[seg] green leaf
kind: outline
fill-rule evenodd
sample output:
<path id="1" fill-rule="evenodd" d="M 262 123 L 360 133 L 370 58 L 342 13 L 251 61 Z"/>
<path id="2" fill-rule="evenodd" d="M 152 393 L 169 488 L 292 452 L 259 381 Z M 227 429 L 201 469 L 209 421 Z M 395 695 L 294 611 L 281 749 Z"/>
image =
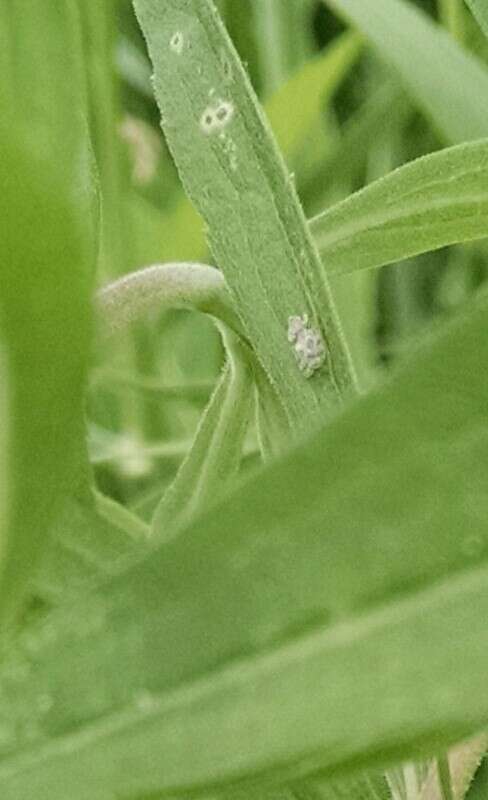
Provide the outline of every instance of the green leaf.
<path id="1" fill-rule="evenodd" d="M 227 330 L 223 334 L 228 360 L 223 373 L 199 424 L 194 441 L 172 484 L 167 490 L 155 512 L 152 525 L 152 533 L 157 541 L 167 541 L 195 515 L 215 504 L 234 485 L 242 459 L 244 442 L 249 422 L 254 390 L 251 358 L 245 347 L 234 334 Z"/>
<path id="2" fill-rule="evenodd" d="M 465 19 L 464 0 L 438 0 L 438 7 L 440 20 L 449 33 L 462 44 L 465 37 Z"/>
<path id="3" fill-rule="evenodd" d="M 312 206 L 316 213 L 331 204 L 331 198 L 339 190 L 343 196 L 346 189 L 363 185 L 365 168 L 369 158 L 369 154 L 381 138 L 386 135 L 391 137 L 412 115 L 413 111 L 409 99 L 395 80 L 378 85 L 372 93 L 367 95 L 365 102 L 353 113 L 342 128 L 341 135 L 326 155 L 320 168 L 311 179 L 311 186 L 307 186 L 307 195 L 308 207 Z"/>
<path id="4" fill-rule="evenodd" d="M 488 37 L 488 7 L 485 0 L 465 0 L 465 1 L 475 17 L 486 36 Z"/>
<path id="5" fill-rule="evenodd" d="M 119 131 L 121 112 L 115 75 L 114 54 L 116 31 L 116 0 L 104 0 L 104 3 L 88 2 L 79 2 L 88 90 L 90 125 L 100 178 L 100 191 L 103 210 L 101 232 L 100 267 L 102 275 L 113 276 L 124 274 L 132 267 L 132 243 L 127 222 L 124 195 L 128 188 L 128 167 L 124 160 L 123 147 Z"/>
<path id="6" fill-rule="evenodd" d="M 242 327 L 229 292 L 221 273 L 213 267 L 203 264 L 182 262 L 178 263 L 157 264 L 128 274 L 102 288 L 97 297 L 100 331 L 106 337 L 120 335 L 128 330 L 130 326 L 150 315 L 173 309 L 196 310 L 218 319 L 238 334 L 242 334 Z"/>
<path id="7" fill-rule="evenodd" d="M 325 0 L 326 4 L 335 10 L 360 29 L 389 64 L 394 67 L 409 92 L 432 122 L 437 130 L 447 142 L 456 143 L 488 136 L 488 107 L 485 100 L 488 95 L 488 70 L 475 57 L 461 48 L 453 38 L 412 4 L 401 0 Z M 412 57 L 412 46 L 415 42 L 415 57 Z"/>
<path id="8" fill-rule="evenodd" d="M 324 53 L 309 61 L 298 71 L 276 92 L 266 102 L 264 108 L 274 134 L 288 164 L 292 167 L 304 141 L 339 86 L 357 59 L 361 51 L 361 38 L 356 34 L 346 33 L 331 43 Z M 301 112 L 290 116 L 290 108 L 299 108 Z"/>
<path id="9" fill-rule="evenodd" d="M 466 800 L 485 800 L 488 795 L 488 759 L 485 757 L 480 766 L 476 774 L 472 784 L 466 796 Z"/>
<path id="10" fill-rule="evenodd" d="M 324 779 L 374 765 L 427 756 L 483 727 L 488 719 L 486 672 L 486 616 L 488 612 L 486 408 L 487 300 L 458 320 L 389 383 L 353 405 L 318 434 L 254 477 L 245 487 L 139 565 L 87 597 L 82 615 L 78 604 L 58 610 L 39 627 L 28 631 L 0 670 L 4 740 L 0 785 L 4 800 L 21 800 L 35 784 L 38 800 L 102 798 L 200 787 L 206 794 L 233 781 L 270 777 L 282 782 L 318 771 Z M 33 713 L 44 696 L 50 697 L 49 709 Z"/>
<path id="11" fill-rule="evenodd" d="M 343 780 L 331 780 L 310 779 L 298 785 L 292 784 L 293 797 L 297 800 L 391 800 L 391 795 L 385 778 L 379 771 Z"/>
<path id="12" fill-rule="evenodd" d="M 299 203 L 243 68 L 211 2 L 172 0 L 162 5 L 154 0 L 136 0 L 135 8 L 148 45 L 155 72 L 155 89 L 162 116 L 162 125 L 187 192 L 208 226 L 210 246 L 233 294 L 249 340 L 278 391 L 295 428 L 306 431 L 324 408 L 335 407 L 353 381 L 348 357 L 327 286 L 323 280 L 319 259 L 307 230 Z M 287 338 L 288 318 L 305 314 L 323 335 L 330 355 L 311 381 L 304 378 Z"/>
<path id="13" fill-rule="evenodd" d="M 462 742 L 446 754 L 443 759 L 444 763 L 442 767 L 439 763 L 440 759 L 435 759 L 431 764 L 421 783 L 421 789 L 418 794 L 419 800 L 444 800 L 451 797 L 455 800 L 464 800 L 475 775 L 488 746 L 488 735 L 484 733 L 466 742 Z"/>
<path id="14" fill-rule="evenodd" d="M 488 236 L 488 141 L 484 140 L 450 148 L 425 156 L 398 169 L 353 195 L 312 220 L 310 226 L 327 272 L 334 274 L 341 274 L 371 267 L 376 267 L 451 244 L 482 238 Z"/>
<path id="15" fill-rule="evenodd" d="M 313 9 L 311 0 L 303 0 L 299 3 L 289 0 L 251 0 L 250 7 L 257 50 L 257 59 L 259 64 L 262 89 L 265 96 L 271 95 L 282 87 L 289 75 L 306 61 L 311 54 L 313 46 L 312 27 L 312 19 Z"/>
<path id="16" fill-rule="evenodd" d="M 93 493 L 88 486 L 83 486 L 67 498 L 62 509 L 50 527 L 49 536 L 39 567 L 31 581 L 34 594 L 51 603 L 65 602 L 69 596 L 78 595 L 114 575 L 118 574 L 141 558 L 148 550 L 149 528 L 122 506 L 109 498 Z"/>
<path id="17" fill-rule="evenodd" d="M 76 5 L 69 1 L 60 6 L 33 1 L 27 13 L 24 4 L 14 0 L 0 10 L 0 65 L 2 73 L 0 92 L 0 158 L 2 266 L 0 272 L 0 335 L 6 352 L 8 405 L 7 509 L 0 522 L 1 571 L 0 612 L 3 621 L 13 621 L 44 546 L 49 526 L 70 488 L 79 476 L 83 430 L 82 400 L 90 331 L 90 295 L 95 255 L 95 222 L 96 204 L 84 109 L 84 89 Z"/>
<path id="18" fill-rule="evenodd" d="M 321 114 L 359 54 L 359 39 L 356 35 L 346 34 L 326 48 L 324 52 L 291 76 L 288 82 L 264 102 L 264 109 L 279 146 L 290 169 L 298 171 L 297 179 L 301 179 L 298 161 L 304 146 L 304 138 L 319 120 Z M 181 190 L 181 195 L 171 208 L 166 208 L 163 216 L 139 196 L 131 196 L 131 207 L 132 225 L 142 244 L 138 249 L 144 252 L 143 260 L 139 258 L 138 263 L 147 263 L 148 237 L 154 241 L 154 261 L 200 260 L 206 256 L 207 249 L 203 234 L 202 220 Z M 301 112 L 290 119 L 289 108 L 299 104 Z M 326 143 L 326 137 L 322 135 L 321 139 Z"/>
<path id="19" fill-rule="evenodd" d="M 386 780 L 380 772 L 375 772 L 344 780 L 325 781 L 318 779 L 312 779 L 292 783 L 286 786 L 273 786 L 269 788 L 265 786 L 256 785 L 244 790 L 234 789 L 222 795 L 223 800 L 391 800 L 391 796 Z M 159 793 L 151 793 L 129 798 L 132 800 L 165 800 L 166 795 Z"/>

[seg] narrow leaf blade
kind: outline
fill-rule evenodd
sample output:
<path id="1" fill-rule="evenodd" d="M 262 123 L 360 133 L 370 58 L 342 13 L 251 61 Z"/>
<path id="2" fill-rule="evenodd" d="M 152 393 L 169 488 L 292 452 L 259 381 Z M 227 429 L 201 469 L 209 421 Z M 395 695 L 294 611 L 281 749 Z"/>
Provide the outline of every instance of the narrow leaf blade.
<path id="1" fill-rule="evenodd" d="M 324 0 L 328 5 L 346 18 L 363 32 L 389 64 L 395 68 L 411 95 L 418 103 L 447 142 L 454 143 L 478 139 L 488 135 L 488 112 L 486 102 L 488 91 L 488 72 L 482 63 L 464 49 L 440 27 L 431 21 L 428 16 L 406 0 Z M 415 42 L 415 58 L 412 53 L 412 42 Z"/>
<path id="2" fill-rule="evenodd" d="M 69 1 L 59 7 L 37 2 L 30 4 L 28 14 L 20 1 L 4 5 L 0 13 L 1 65 L 4 78 L 0 92 L 0 162 L 2 238 L 2 267 L 0 271 L 0 329 L 7 353 L 8 419 L 8 507 L 5 519 L 0 520 L 2 554 L 0 600 L 0 617 L 11 622 L 17 611 L 31 573 L 40 557 L 51 520 L 80 470 L 83 423 L 82 399 L 90 332 L 90 293 L 95 254 L 95 222 L 96 202 L 84 110 L 84 89 L 76 5 Z"/>
<path id="3" fill-rule="evenodd" d="M 81 618 L 78 604 L 58 610 L 22 642 L 0 670 L 4 699 L 2 723 L 21 731 L 13 752 L 6 744 L 0 764 L 0 786 L 5 800 L 20 800 L 34 781 L 39 798 L 104 798 L 114 794 L 223 790 L 230 784 L 256 780 L 293 781 L 316 772 L 326 780 L 372 766 L 428 756 L 487 725 L 488 709 L 486 678 L 486 617 L 488 613 L 486 408 L 487 392 L 484 368 L 488 354 L 485 299 L 389 383 L 351 407 L 319 434 L 261 472 L 241 490 L 135 568 L 101 588 L 88 599 Z M 53 699 L 49 711 L 32 716 L 39 693 Z M 23 733 L 23 718 L 27 717 L 31 727 Z M 361 580 L 357 579 L 357 561 L 362 565 Z"/>
<path id="4" fill-rule="evenodd" d="M 306 430 L 322 408 L 335 407 L 342 394 L 352 387 L 353 377 L 328 288 L 324 282 L 317 254 L 304 224 L 303 213 L 263 115 L 254 96 L 247 77 L 212 3 L 207 0 L 171 0 L 163 5 L 155 0 L 136 0 L 135 6 L 155 69 L 155 89 L 162 116 L 162 125 L 187 192 L 207 223 L 212 251 L 234 295 L 237 307 L 252 345 L 276 387 L 296 428 Z M 294 353 L 287 339 L 288 317 L 305 313 L 321 327 L 328 347 L 329 357 L 321 370 L 308 382 L 298 368 Z"/>
<path id="5" fill-rule="evenodd" d="M 446 149 L 416 160 L 392 172 L 311 220 L 311 230 L 327 271 L 332 274 L 341 274 L 367 268 L 380 266 L 448 245 L 482 238 L 488 236 L 488 139 Z"/>

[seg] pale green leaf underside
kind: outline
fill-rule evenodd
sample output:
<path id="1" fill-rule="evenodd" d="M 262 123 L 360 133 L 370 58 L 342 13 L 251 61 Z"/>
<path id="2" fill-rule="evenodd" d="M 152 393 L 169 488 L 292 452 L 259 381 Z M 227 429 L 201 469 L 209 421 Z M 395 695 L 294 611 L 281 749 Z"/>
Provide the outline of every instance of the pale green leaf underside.
<path id="1" fill-rule="evenodd" d="M 374 45 L 378 52 L 390 65 L 394 67 L 412 96 L 448 142 L 455 143 L 478 139 L 488 135 L 488 71 L 484 65 L 459 45 L 447 32 L 433 22 L 415 6 L 405 0 L 324 0 L 327 4 L 360 29 Z"/>
<path id="2" fill-rule="evenodd" d="M 295 193 L 264 117 L 255 99 L 244 69 L 211 3 L 206 0 L 169 0 L 163 4 L 150 0 L 136 0 L 135 7 L 147 41 L 155 72 L 155 91 L 162 115 L 162 125 L 186 190 L 207 224 L 212 251 L 227 281 L 251 344 L 274 383 L 295 427 L 305 430 L 322 407 L 335 406 L 341 394 L 351 386 L 350 367 L 327 287 L 320 276 L 320 264 Z M 305 314 L 321 326 L 328 346 L 329 359 L 312 380 L 306 380 L 298 368 L 294 354 L 287 340 L 288 316 Z M 215 118 L 219 109 L 226 121 Z"/>
<path id="3" fill-rule="evenodd" d="M 38 800 L 101 798 L 214 785 L 261 775 L 291 781 L 317 770 L 330 777 L 368 766 L 427 755 L 482 728 L 488 722 L 488 694 L 486 682 L 486 617 L 488 613 L 486 407 L 485 366 L 488 354 L 485 301 L 382 388 L 357 403 L 313 439 L 261 472 L 233 497 L 133 569 L 87 598 L 82 618 L 77 604 L 54 613 L 39 630 L 33 630 L 0 671 L 5 754 L 0 763 L 0 787 L 4 800 L 21 800 L 35 784 Z M 51 697 L 52 705 L 32 719 L 39 695 Z M 31 727 L 24 732 L 22 721 L 28 713 Z"/>
<path id="4" fill-rule="evenodd" d="M 488 139 L 446 149 L 423 157 L 392 172 L 311 220 L 310 225 L 318 249 L 322 257 L 326 271 L 331 274 L 340 274 L 370 267 L 376 267 L 448 245 L 482 238 L 488 236 Z"/>

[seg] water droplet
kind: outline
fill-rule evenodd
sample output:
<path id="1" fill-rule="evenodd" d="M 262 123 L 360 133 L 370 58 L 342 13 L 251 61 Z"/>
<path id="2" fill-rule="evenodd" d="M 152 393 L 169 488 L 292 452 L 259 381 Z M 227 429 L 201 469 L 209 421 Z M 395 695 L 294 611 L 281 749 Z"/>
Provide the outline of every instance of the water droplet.
<path id="1" fill-rule="evenodd" d="M 172 36 L 169 43 L 172 51 L 179 55 L 181 54 L 184 46 L 184 36 L 180 31 L 176 31 Z"/>

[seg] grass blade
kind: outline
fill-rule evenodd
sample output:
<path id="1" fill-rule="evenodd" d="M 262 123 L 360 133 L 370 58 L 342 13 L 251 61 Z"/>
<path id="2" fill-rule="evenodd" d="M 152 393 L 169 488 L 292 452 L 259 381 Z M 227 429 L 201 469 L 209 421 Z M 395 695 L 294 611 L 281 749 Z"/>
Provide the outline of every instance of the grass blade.
<path id="1" fill-rule="evenodd" d="M 468 6 L 475 17 L 484 33 L 488 38 L 488 8 L 486 2 L 483 0 L 465 0 Z"/>
<path id="2" fill-rule="evenodd" d="M 388 63 L 394 67 L 408 90 L 445 140 L 453 144 L 488 136 L 488 110 L 485 99 L 488 94 L 488 72 L 482 62 L 466 51 L 446 32 L 412 4 L 403 0 L 325 0 L 330 7 L 345 17 L 362 31 Z M 412 44 L 415 40 L 415 58 L 412 58 Z"/>
<path id="3" fill-rule="evenodd" d="M 464 800 L 477 770 L 488 747 L 488 735 L 484 733 L 471 740 L 462 743 L 451 750 L 448 755 L 444 755 L 443 777 L 435 759 L 423 783 L 419 796 L 419 800 L 444 800 L 445 796 L 449 797 L 449 790 L 454 800 Z M 444 789 L 443 781 L 450 784 Z"/>
<path id="4" fill-rule="evenodd" d="M 466 800 L 485 800 L 488 789 L 488 760 L 485 756 L 475 776 L 472 784 L 466 796 Z"/>
<path id="5" fill-rule="evenodd" d="M 298 71 L 276 92 L 265 103 L 264 108 L 275 137 L 288 165 L 293 169 L 303 143 L 341 83 L 347 75 L 361 52 L 361 39 L 356 33 L 346 33 L 331 43 L 322 54 L 309 61 Z M 289 108 L 300 107 L 300 113 L 292 117 L 289 113 Z"/>
<path id="6" fill-rule="evenodd" d="M 34 782 L 39 798 L 104 798 L 107 793 L 135 794 L 193 789 L 222 791 L 232 782 L 265 777 L 284 782 L 315 772 L 325 779 L 369 766 L 431 755 L 483 727 L 488 719 L 486 676 L 486 616 L 488 612 L 488 582 L 486 532 L 486 389 L 483 372 L 488 352 L 485 299 L 470 315 L 462 317 L 392 381 L 349 408 L 324 430 L 255 476 L 246 486 L 133 569 L 93 593 L 81 621 L 77 604 L 60 609 L 38 628 L 34 628 L 0 669 L 0 688 L 10 687 L 1 722 L 19 730 L 15 757 L 6 745 L 0 765 L 0 786 L 4 800 L 19 800 Z M 51 711 L 39 715 L 36 735 L 22 733 L 22 720 L 40 693 L 52 697 Z M 357 580 L 357 559 L 363 564 L 361 581 Z"/>
<path id="7" fill-rule="evenodd" d="M 162 125 L 187 192 L 206 221 L 212 251 L 225 276 L 252 346 L 275 385 L 295 427 L 305 431 L 323 408 L 335 407 L 344 393 L 350 390 L 353 381 L 348 356 L 339 328 L 329 291 L 321 276 L 319 260 L 307 231 L 297 198 L 242 66 L 212 4 L 206 0 L 171 0 L 162 5 L 154 0 L 136 0 L 135 6 L 154 66 L 156 94 L 162 115 Z M 294 353 L 287 340 L 288 317 L 306 314 L 322 331 L 330 358 L 311 380 L 306 380 L 298 368 Z"/>
<path id="8" fill-rule="evenodd" d="M 402 167 L 366 187 L 312 220 L 311 229 L 326 269 L 330 274 L 342 274 L 366 268 L 377 267 L 450 244 L 478 239 L 488 235 L 488 140 L 452 147 L 423 157 Z"/>
<path id="9" fill-rule="evenodd" d="M 0 616 L 3 622 L 14 619 L 44 546 L 49 526 L 70 488 L 79 479 L 83 432 L 83 393 L 90 332 L 90 295 L 95 256 L 95 226 L 96 202 L 85 115 L 85 98 L 76 4 L 70 1 L 57 8 L 37 1 L 30 4 L 28 14 L 23 3 L 13 0 L 0 10 L 0 64 L 3 76 L 0 89 L 0 163 L 2 239 L 2 267 L 0 271 L 0 329 L 7 353 L 9 477 L 7 521 L 1 520 L 2 579 L 0 591 Z"/>
<path id="10" fill-rule="evenodd" d="M 93 494 L 90 488 L 86 486 L 73 493 L 65 502 L 50 528 L 49 539 L 39 566 L 31 582 L 34 594 L 51 603 L 65 602 L 69 597 L 80 594 L 121 572 L 142 557 L 148 548 L 149 529 L 126 509 L 108 498 Z"/>
<path id="11" fill-rule="evenodd" d="M 227 331 L 223 334 L 228 360 L 225 369 L 200 422 L 193 444 L 174 481 L 165 494 L 154 515 L 152 526 L 153 535 L 157 541 L 167 541 L 194 516 L 213 505 L 229 490 L 236 478 L 242 459 L 244 441 L 249 421 L 253 397 L 253 379 L 251 365 L 244 347 L 234 335 Z"/>

